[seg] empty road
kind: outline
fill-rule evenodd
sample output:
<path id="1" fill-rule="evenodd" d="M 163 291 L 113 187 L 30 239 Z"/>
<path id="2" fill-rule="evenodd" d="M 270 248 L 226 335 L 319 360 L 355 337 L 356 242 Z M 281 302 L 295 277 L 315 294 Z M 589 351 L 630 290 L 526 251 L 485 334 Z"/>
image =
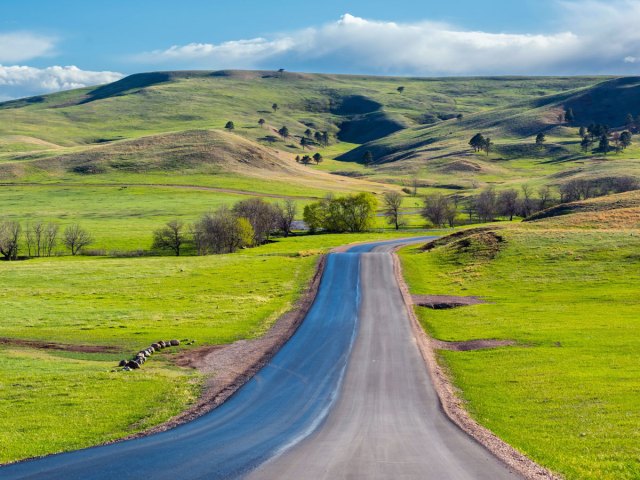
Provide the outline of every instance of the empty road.
<path id="1" fill-rule="evenodd" d="M 47 457 L 0 468 L 0 479 L 136 479 L 146 477 L 157 479 L 221 479 L 244 478 L 267 480 L 364 479 L 508 479 L 518 477 L 446 419 L 441 411 L 426 368 L 413 338 L 408 317 L 394 275 L 390 250 L 397 241 L 352 247 L 348 252 L 329 255 L 317 298 L 300 328 L 268 365 L 220 407 L 194 421 L 165 432 L 139 439 Z"/>

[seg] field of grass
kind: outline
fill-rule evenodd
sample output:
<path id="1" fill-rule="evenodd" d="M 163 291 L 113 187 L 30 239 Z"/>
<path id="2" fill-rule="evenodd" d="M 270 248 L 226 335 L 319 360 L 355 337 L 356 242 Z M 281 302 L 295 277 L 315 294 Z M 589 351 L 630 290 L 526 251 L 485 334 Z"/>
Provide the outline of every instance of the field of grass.
<path id="1" fill-rule="evenodd" d="M 640 365 L 637 361 L 640 351 L 640 301 L 637 293 L 640 280 L 640 237 L 637 230 L 581 230 L 570 221 L 565 224 L 540 222 L 521 228 L 515 226 L 494 230 L 502 242 L 482 234 L 425 252 L 413 247 L 401 251 L 404 273 L 413 294 L 479 295 L 486 300 L 486 304 L 450 310 L 432 310 L 417 306 L 417 313 L 425 329 L 435 338 L 447 341 L 482 339 L 516 340 L 517 346 L 466 352 L 439 351 L 439 360 L 450 373 L 472 416 L 507 442 L 543 465 L 571 479 L 631 479 L 640 477 L 640 433 L 637 427 L 640 421 Z"/>
<path id="2" fill-rule="evenodd" d="M 192 371 L 175 367 L 171 362 L 172 352 L 157 353 L 142 369 L 131 372 L 113 371 L 117 362 L 160 338 L 196 339 L 195 346 L 182 346 L 172 351 L 208 344 L 219 344 L 258 337 L 289 307 L 306 287 L 319 255 L 330 248 L 348 243 L 409 236 L 407 232 L 380 232 L 365 234 L 321 235 L 292 237 L 234 254 L 203 257 L 108 258 L 70 257 L 45 258 L 0 264 L 0 301 L 2 318 L 0 338 L 24 339 L 73 344 L 115 347 L 116 353 L 80 353 L 0 345 L 0 463 L 92 445 L 124 436 L 160 423 L 186 408 L 199 394 L 202 378 Z"/>

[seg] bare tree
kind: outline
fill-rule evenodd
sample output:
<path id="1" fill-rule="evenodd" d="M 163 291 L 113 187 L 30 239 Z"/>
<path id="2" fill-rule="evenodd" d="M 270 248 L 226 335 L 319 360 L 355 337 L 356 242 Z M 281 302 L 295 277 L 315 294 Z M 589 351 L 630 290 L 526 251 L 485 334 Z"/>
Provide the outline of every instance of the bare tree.
<path id="1" fill-rule="evenodd" d="M 417 196 L 418 192 L 419 183 L 419 179 L 417 177 L 413 177 L 411 181 L 412 192 L 412 196 L 415 197 Z"/>
<path id="2" fill-rule="evenodd" d="M 66 228 L 63 234 L 63 243 L 70 251 L 73 256 L 77 255 L 81 249 L 93 243 L 91 235 L 77 224 L 72 224 Z"/>
<path id="3" fill-rule="evenodd" d="M 19 222 L 15 221 L 5 221 L 0 224 L 0 254 L 7 260 L 16 260 L 18 256 L 20 235 L 21 233 L 21 227 Z"/>
<path id="4" fill-rule="evenodd" d="M 43 252 L 46 256 L 50 257 L 53 251 L 57 245 L 59 228 L 57 224 L 53 223 L 48 223 L 45 229 L 43 239 Z"/>
<path id="5" fill-rule="evenodd" d="M 385 193 L 383 199 L 384 215 L 390 225 L 394 225 L 396 230 L 398 230 L 401 224 L 401 215 L 400 211 L 402 203 L 402 196 L 400 193 L 393 191 Z"/>
<path id="6" fill-rule="evenodd" d="M 179 220 L 175 219 L 168 222 L 162 227 L 154 231 L 154 236 L 152 248 L 161 250 L 168 249 L 172 251 L 176 256 L 180 256 L 182 246 L 188 241 L 184 229 L 184 223 Z"/>
<path id="7" fill-rule="evenodd" d="M 523 193 L 522 210 L 522 214 L 525 218 L 529 216 L 532 212 L 533 208 L 533 204 L 532 191 L 530 185 L 524 184 L 521 188 Z"/>
<path id="8" fill-rule="evenodd" d="M 291 229 L 297 213 L 297 207 L 295 202 L 291 199 L 286 199 L 283 204 L 277 204 L 278 212 L 278 225 L 284 236 L 287 237 L 291 234 Z"/>
<path id="9" fill-rule="evenodd" d="M 492 221 L 496 214 L 497 208 L 497 201 L 495 192 L 492 187 L 488 187 L 475 197 L 475 209 L 478 216 L 481 221 L 486 222 Z"/>
<path id="10" fill-rule="evenodd" d="M 238 218 L 227 206 L 222 206 L 212 213 L 206 214 L 193 226 L 193 235 L 197 251 L 199 255 L 228 253 L 234 253 L 237 249 L 250 245 L 253 241 L 253 230 L 249 221 L 245 218 Z"/>
<path id="11" fill-rule="evenodd" d="M 424 205 L 421 214 L 424 218 L 430 221 L 435 227 L 443 227 L 452 216 L 452 210 L 455 210 L 453 203 L 450 199 L 441 194 L 431 194 L 424 197 Z"/>
<path id="12" fill-rule="evenodd" d="M 513 216 L 517 213 L 519 208 L 518 199 L 518 192 L 514 189 L 511 189 L 500 192 L 497 200 L 499 212 L 501 215 L 508 216 L 510 221 L 513 221 Z"/>
<path id="13" fill-rule="evenodd" d="M 236 203 L 233 208 L 233 213 L 238 217 L 246 218 L 250 223 L 253 229 L 254 236 L 253 243 L 254 246 L 260 245 L 268 241 L 273 231 L 277 229 L 278 219 L 279 214 L 278 209 L 261 198 L 252 198 Z"/>
<path id="14" fill-rule="evenodd" d="M 538 209 L 543 210 L 547 208 L 553 200 L 552 199 L 552 192 L 550 186 L 543 186 L 538 190 L 539 200 Z"/>
<path id="15" fill-rule="evenodd" d="M 47 241 L 46 234 L 47 227 L 42 221 L 37 221 L 33 224 L 27 224 L 25 231 L 25 237 L 27 248 L 28 256 L 31 257 L 33 252 L 33 256 L 40 257 L 46 253 L 46 245 Z"/>

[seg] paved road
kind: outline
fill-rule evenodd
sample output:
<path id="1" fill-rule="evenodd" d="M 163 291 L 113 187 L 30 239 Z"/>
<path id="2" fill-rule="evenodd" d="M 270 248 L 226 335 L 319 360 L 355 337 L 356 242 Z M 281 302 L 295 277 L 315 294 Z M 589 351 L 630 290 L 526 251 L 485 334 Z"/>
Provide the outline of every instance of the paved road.
<path id="1" fill-rule="evenodd" d="M 395 242 L 353 247 L 348 253 L 329 255 L 318 296 L 301 327 L 271 362 L 222 406 L 192 422 L 163 433 L 130 441 L 57 455 L 0 468 L 0 479 L 198 479 L 227 479 L 249 477 L 263 480 L 368 479 L 421 479 L 514 478 L 497 461 L 445 419 L 440 411 L 426 370 L 417 350 L 393 275 L 390 255 L 381 251 L 388 250 Z M 365 253 L 377 248 L 379 253 Z"/>
<path id="2" fill-rule="evenodd" d="M 372 253 L 361 253 L 361 304 L 359 312 L 359 330 L 338 400 L 327 418 L 315 433 L 286 452 L 255 470 L 246 478 L 260 480 L 305 479 L 323 480 L 352 479 L 372 480 L 445 479 L 513 479 L 519 477 L 511 473 L 497 460 L 446 418 L 439 408 L 438 400 L 422 358 L 414 339 L 409 320 L 394 274 L 392 258 L 389 252 L 393 247 L 393 243 L 374 248 Z M 371 246 L 363 246 L 351 250 L 366 252 Z"/>

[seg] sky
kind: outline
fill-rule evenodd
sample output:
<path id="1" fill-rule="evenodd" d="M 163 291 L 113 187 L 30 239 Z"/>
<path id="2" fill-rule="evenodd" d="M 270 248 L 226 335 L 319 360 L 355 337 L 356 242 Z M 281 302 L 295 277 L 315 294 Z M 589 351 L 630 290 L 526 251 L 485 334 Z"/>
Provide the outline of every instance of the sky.
<path id="1" fill-rule="evenodd" d="M 132 73 L 159 70 L 196 69 L 286 69 L 292 71 L 419 76 L 640 74 L 640 0 L 370 0 L 301 2 L 290 0 L 178 0 L 112 0 L 100 3 L 74 0 L 0 1 L 0 100 L 9 99 L 110 82 Z"/>

